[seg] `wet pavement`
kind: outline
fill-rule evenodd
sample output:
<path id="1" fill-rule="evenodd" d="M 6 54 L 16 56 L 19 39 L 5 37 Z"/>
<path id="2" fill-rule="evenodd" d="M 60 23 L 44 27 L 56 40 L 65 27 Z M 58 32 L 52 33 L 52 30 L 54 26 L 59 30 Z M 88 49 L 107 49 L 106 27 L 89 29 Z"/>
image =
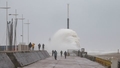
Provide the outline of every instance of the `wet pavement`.
<path id="1" fill-rule="evenodd" d="M 70 56 L 65 59 L 64 57 L 58 57 L 56 61 L 54 58 L 55 57 L 50 57 L 43 60 L 41 60 L 37 62 L 27 66 L 23 67 L 24 68 L 106 68 L 104 66 L 100 65 L 100 64 L 89 60 L 85 58 L 75 57 L 76 56 L 72 57 L 74 56 Z"/>

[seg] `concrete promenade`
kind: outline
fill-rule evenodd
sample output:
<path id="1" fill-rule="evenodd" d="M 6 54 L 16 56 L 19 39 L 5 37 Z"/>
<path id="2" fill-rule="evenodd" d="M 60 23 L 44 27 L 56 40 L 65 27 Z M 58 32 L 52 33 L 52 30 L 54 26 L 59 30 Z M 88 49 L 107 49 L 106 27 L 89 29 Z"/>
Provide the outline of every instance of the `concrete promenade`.
<path id="1" fill-rule="evenodd" d="M 54 57 L 50 57 L 43 60 L 38 61 L 30 65 L 23 67 L 24 68 L 106 68 L 104 66 L 100 65 L 100 64 L 89 60 L 85 58 L 75 57 L 76 56 L 72 57 L 74 56 L 69 56 L 68 58 L 68 55 L 66 59 L 63 57 L 58 57 L 57 60 L 54 60 Z"/>

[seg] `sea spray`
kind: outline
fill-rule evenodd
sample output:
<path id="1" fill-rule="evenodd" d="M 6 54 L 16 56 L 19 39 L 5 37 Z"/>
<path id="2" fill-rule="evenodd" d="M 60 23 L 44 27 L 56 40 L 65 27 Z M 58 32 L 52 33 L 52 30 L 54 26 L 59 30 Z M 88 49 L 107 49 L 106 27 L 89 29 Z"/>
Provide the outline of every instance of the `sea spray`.
<path id="1" fill-rule="evenodd" d="M 59 30 L 55 33 L 51 39 L 50 43 L 51 49 L 52 50 L 62 51 L 60 50 L 65 51 L 68 49 L 79 49 L 80 47 L 80 41 L 78 36 L 76 32 L 70 29 L 61 29 Z"/>

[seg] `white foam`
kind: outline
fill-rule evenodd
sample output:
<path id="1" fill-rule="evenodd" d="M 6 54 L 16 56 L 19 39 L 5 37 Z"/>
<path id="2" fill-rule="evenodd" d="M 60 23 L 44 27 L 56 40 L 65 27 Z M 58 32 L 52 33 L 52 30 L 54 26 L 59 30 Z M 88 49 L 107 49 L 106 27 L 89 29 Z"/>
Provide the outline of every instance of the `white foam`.
<path id="1" fill-rule="evenodd" d="M 68 49 L 79 49 L 80 47 L 80 40 L 76 32 L 70 29 L 61 29 L 59 30 L 55 33 L 51 39 L 50 43 L 51 49 L 51 50 L 55 50 L 59 51 L 63 50 L 64 51 Z"/>

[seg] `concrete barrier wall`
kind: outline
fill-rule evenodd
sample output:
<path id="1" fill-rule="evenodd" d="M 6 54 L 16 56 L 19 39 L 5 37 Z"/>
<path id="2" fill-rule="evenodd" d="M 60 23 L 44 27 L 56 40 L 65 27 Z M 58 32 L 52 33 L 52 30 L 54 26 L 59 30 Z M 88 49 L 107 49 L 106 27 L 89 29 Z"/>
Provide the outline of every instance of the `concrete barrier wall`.
<path id="1" fill-rule="evenodd" d="M 45 52 L 46 56 L 49 57 L 51 56 L 49 54 L 46 50 Z"/>
<path id="2" fill-rule="evenodd" d="M 22 67 L 33 63 L 46 58 L 50 57 L 50 56 L 47 51 L 43 50 L 45 51 L 27 51 L 13 52 L 0 53 L 0 68 L 13 68 Z"/>
<path id="3" fill-rule="evenodd" d="M 89 55 L 87 55 L 86 58 L 92 61 L 98 62 L 99 63 L 108 68 L 112 68 L 111 67 L 112 62 L 109 60 L 108 60 L 101 58 Z"/>
<path id="4" fill-rule="evenodd" d="M 6 53 L 0 53 L 0 68 L 15 68 L 14 64 L 12 62 L 9 57 L 8 57 Z"/>
<path id="5" fill-rule="evenodd" d="M 40 59 L 44 59 L 44 57 L 42 53 L 43 52 L 37 52 L 38 56 L 39 54 Z"/>

